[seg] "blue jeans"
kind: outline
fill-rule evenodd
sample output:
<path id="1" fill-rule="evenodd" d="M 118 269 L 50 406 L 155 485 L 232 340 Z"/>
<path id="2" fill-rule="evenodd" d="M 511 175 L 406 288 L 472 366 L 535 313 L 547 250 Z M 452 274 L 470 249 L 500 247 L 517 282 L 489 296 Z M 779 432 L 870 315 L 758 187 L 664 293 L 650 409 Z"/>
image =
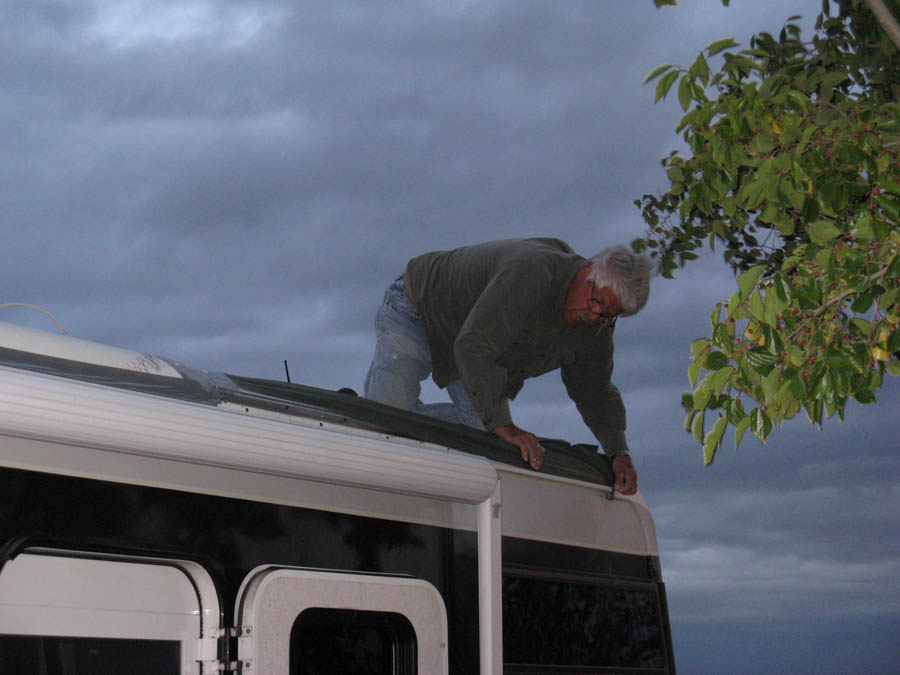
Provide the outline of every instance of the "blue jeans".
<path id="1" fill-rule="evenodd" d="M 447 421 L 463 424 L 480 429 L 484 429 L 481 417 L 469 399 L 460 380 L 451 381 L 446 388 L 453 403 L 424 404 L 420 399 L 421 383 L 431 372 L 432 366 L 431 356 L 423 320 L 408 298 L 402 278 L 399 278 L 389 287 L 375 318 L 376 344 L 374 357 L 364 383 L 364 394 L 366 398 Z"/>

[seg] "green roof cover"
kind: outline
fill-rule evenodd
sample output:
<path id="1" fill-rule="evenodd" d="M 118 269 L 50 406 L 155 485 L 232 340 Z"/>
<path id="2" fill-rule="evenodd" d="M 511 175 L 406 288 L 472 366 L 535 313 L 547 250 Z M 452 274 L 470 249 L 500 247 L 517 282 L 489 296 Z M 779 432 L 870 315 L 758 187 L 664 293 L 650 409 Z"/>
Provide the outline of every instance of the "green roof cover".
<path id="1" fill-rule="evenodd" d="M 518 467 L 526 467 L 517 448 L 488 432 L 407 411 L 349 394 L 297 384 L 237 376 L 229 374 L 228 378 L 238 386 L 235 391 L 219 391 L 224 400 L 256 405 L 261 402 L 260 395 L 272 409 L 280 408 L 285 412 L 300 412 L 311 407 L 329 411 L 390 434 L 432 443 Z M 609 458 L 599 453 L 596 445 L 570 444 L 562 440 L 541 438 L 541 443 L 547 449 L 541 471 L 554 475 L 606 485 L 613 485 L 613 474 Z M 297 405 L 298 410 L 291 410 L 291 404 Z"/>

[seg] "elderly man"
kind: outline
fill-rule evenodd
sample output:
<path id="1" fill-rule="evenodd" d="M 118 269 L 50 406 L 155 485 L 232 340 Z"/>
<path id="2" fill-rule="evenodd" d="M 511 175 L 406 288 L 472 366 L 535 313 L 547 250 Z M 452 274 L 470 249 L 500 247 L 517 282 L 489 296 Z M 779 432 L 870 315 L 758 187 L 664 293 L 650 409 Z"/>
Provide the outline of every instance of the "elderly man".
<path id="1" fill-rule="evenodd" d="M 566 388 L 583 419 L 611 458 L 618 491 L 631 495 L 637 490 L 637 477 L 625 439 L 625 409 L 619 392 L 610 380 L 613 367 L 613 333 L 616 317 L 633 315 L 643 307 L 649 295 L 650 259 L 621 246 L 606 249 L 588 260 L 578 255 L 564 242 L 553 238 L 494 241 L 452 250 L 427 253 L 412 259 L 404 272 L 388 290 L 375 321 L 377 340 L 374 358 L 365 381 L 365 397 L 398 407 L 490 431 L 520 449 L 523 460 L 539 470 L 545 452 L 535 435 L 516 426 L 511 419 L 508 400 L 515 397 L 525 380 L 559 368 Z M 437 385 L 448 390 L 452 403 L 423 404 L 420 400 L 420 384 L 431 372 Z"/>

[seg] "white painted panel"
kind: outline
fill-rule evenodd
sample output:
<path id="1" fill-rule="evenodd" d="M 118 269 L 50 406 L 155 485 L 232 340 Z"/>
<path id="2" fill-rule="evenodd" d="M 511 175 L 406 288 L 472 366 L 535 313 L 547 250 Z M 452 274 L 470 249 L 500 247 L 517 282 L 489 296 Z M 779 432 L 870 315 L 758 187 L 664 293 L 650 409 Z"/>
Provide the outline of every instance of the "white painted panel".
<path id="1" fill-rule="evenodd" d="M 609 500 L 610 488 L 574 481 L 542 479 L 536 472 L 508 471 L 500 467 L 503 487 L 503 508 L 502 529 L 503 535 L 640 555 L 658 555 L 656 537 L 648 507 L 640 495 L 626 497 L 616 493 L 614 499 Z"/>

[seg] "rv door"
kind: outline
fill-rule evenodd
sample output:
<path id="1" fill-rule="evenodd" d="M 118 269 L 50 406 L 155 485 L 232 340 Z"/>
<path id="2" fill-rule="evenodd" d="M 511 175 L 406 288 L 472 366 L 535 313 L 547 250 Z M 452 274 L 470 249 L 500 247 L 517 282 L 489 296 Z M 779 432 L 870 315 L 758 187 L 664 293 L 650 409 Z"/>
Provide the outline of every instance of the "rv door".
<path id="1" fill-rule="evenodd" d="M 6 562 L 0 571 L 0 671 L 14 673 L 128 673 L 136 675 L 195 675 L 218 672 L 217 647 L 221 614 L 216 590 L 207 572 L 194 562 L 40 549 L 30 549 Z"/>

